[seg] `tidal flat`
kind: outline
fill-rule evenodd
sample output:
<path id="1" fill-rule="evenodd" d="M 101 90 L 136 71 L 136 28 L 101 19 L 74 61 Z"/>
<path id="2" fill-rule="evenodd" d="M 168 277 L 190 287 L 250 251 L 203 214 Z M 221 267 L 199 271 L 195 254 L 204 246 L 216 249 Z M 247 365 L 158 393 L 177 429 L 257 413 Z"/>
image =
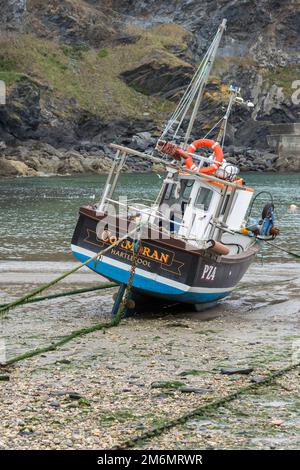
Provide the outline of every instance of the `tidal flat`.
<path id="1" fill-rule="evenodd" d="M 299 323 L 300 319 L 299 270 L 297 263 L 291 261 L 282 267 L 269 264 L 265 266 L 254 264 L 237 290 L 217 307 L 198 314 L 187 306 L 159 306 L 148 305 L 144 313 L 123 320 L 119 326 L 108 330 L 95 332 L 69 342 L 61 348 L 23 361 L 0 372 L 9 376 L 9 381 L 0 381 L 1 395 L 1 431 L 0 445 L 2 449 L 82 449 L 113 448 L 155 426 L 163 424 L 192 410 L 266 377 L 269 373 L 300 360 L 300 344 Z M 299 404 L 299 368 L 286 375 L 203 416 L 195 417 L 153 439 L 137 444 L 135 448 L 204 449 L 264 448 L 291 449 L 299 447 L 300 439 Z M 10 312 L 2 319 L 7 359 L 34 348 L 50 344 L 76 329 L 93 325 L 109 318 L 114 288 L 110 290 L 51 300 L 20 307 Z M 23 291 L 25 285 L 17 275 L 14 282 L 5 282 L 3 273 L 0 277 L 2 299 L 15 297 Z M 96 275 L 84 271 L 72 281 L 61 284 L 58 290 L 94 285 L 100 281 Z M 220 369 L 229 368 L 254 369 L 248 374 L 223 374 Z M 27 273 L 26 287 L 31 288 L 41 281 L 38 277 Z"/>
<path id="2" fill-rule="evenodd" d="M 55 351 L 48 352 L 0 370 L 1 415 L 0 430 L 0 449 L 110 449 L 201 406 L 263 379 L 271 372 L 300 361 L 300 263 L 286 254 L 269 247 L 263 249 L 235 291 L 215 308 L 201 313 L 193 312 L 191 306 L 155 305 L 150 300 L 143 313 L 122 321 L 118 327 L 91 333 L 71 341 Z M 106 178 L 92 177 L 5 179 L 1 181 L 0 194 L 5 210 L 0 212 L 0 303 L 6 303 L 53 279 L 76 265 L 70 253 L 70 242 L 80 204 L 97 199 Z M 164 449 L 226 449 L 257 448 L 296 449 L 300 443 L 299 400 L 299 369 L 295 369 L 267 386 L 263 386 L 203 416 L 194 417 L 154 438 L 135 444 L 135 448 Z M 1 318 L 0 363 L 24 352 L 49 345 L 74 331 L 109 320 L 115 288 L 28 304 L 10 311 Z M 299 213 L 291 214 L 287 208 L 292 202 L 299 206 L 297 174 L 249 174 L 243 176 L 258 191 L 273 191 L 278 222 L 281 229 L 280 243 L 291 251 L 298 252 L 297 234 L 300 226 Z M 132 197 L 153 198 L 161 181 L 155 174 L 125 175 L 120 188 L 121 193 L 132 190 Z M 84 268 L 43 294 L 95 286 L 104 280 L 99 276 Z M 225 368 L 254 369 L 247 374 L 225 374 L 220 371 Z M 264 200 L 260 198 L 252 211 L 257 215 Z"/>

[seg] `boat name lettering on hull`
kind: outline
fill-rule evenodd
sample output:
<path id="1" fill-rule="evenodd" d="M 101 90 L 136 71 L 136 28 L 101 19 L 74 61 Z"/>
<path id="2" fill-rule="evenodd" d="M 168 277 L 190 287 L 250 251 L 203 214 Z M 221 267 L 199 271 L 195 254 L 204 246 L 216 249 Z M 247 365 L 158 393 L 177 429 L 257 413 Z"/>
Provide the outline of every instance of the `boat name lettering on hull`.
<path id="1" fill-rule="evenodd" d="M 112 248 L 111 253 L 114 255 L 132 262 L 133 257 L 134 256 L 127 253 L 125 253 L 119 250 L 113 249 Z M 149 268 L 151 268 L 151 265 L 149 261 L 139 258 L 137 260 L 137 264 L 140 265 L 145 266 Z"/>
<path id="2" fill-rule="evenodd" d="M 205 263 L 203 271 L 201 278 L 206 280 L 213 281 L 215 278 L 216 273 L 217 269 L 217 267 L 216 266 L 206 265 Z"/>
<path id="3" fill-rule="evenodd" d="M 176 258 L 176 253 L 172 250 L 163 249 L 148 242 L 142 240 L 138 255 L 138 263 L 140 267 L 144 267 L 152 271 L 154 270 L 153 262 L 161 267 L 160 268 L 164 273 L 171 273 L 177 276 L 182 276 L 181 268 L 183 268 L 185 264 L 184 262 Z M 96 228 L 96 231 L 89 227 L 86 227 L 83 242 L 89 245 L 93 245 L 99 247 L 112 245 L 117 242 L 117 245 L 111 248 L 110 252 L 105 255 L 109 257 L 110 253 L 114 256 L 132 262 L 132 256 L 134 252 L 134 247 L 135 241 L 130 239 L 121 239 L 107 230 L 101 231 L 101 226 Z"/>
<path id="4" fill-rule="evenodd" d="M 171 264 L 171 258 L 169 254 L 148 246 L 142 246 L 140 256 L 157 261 L 160 263 L 168 265 Z M 130 252 L 134 253 L 134 241 L 128 239 L 124 239 L 118 243 L 118 247 Z M 118 239 L 116 236 L 112 235 L 108 232 L 104 231 L 100 239 L 103 243 L 112 244 L 118 242 Z M 99 240 L 99 237 L 96 238 Z"/>

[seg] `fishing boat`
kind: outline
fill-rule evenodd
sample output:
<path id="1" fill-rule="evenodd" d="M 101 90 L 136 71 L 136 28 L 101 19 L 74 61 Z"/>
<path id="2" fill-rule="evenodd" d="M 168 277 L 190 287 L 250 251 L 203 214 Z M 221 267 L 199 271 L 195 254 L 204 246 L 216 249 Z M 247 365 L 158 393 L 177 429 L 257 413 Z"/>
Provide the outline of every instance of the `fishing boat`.
<path id="1" fill-rule="evenodd" d="M 90 269 L 125 287 L 130 279 L 133 294 L 192 304 L 198 310 L 202 310 L 230 294 L 240 281 L 257 254 L 262 240 L 268 240 L 278 235 L 278 230 L 274 225 L 274 206 L 271 200 L 264 206 L 260 221 L 249 218 L 249 209 L 253 206 L 254 192 L 239 174 L 239 168 L 225 161 L 223 151 L 227 124 L 233 105 L 252 106 L 241 98 L 239 87 L 230 86 L 229 101 L 225 114 L 212 130 L 219 129 L 215 141 L 207 135 L 190 142 L 192 132 L 204 92 L 226 24 L 223 20 L 212 42 L 173 114 L 167 123 L 153 151 L 149 154 L 116 144 L 110 144 L 116 153 L 99 203 L 83 205 L 79 211 L 79 217 L 72 241 L 72 252 L 79 261 L 85 262 L 106 248 L 105 253 L 87 264 Z M 146 159 L 164 167 L 165 175 L 160 190 L 154 202 L 141 201 L 135 202 L 114 199 L 117 183 L 128 158 Z M 135 260 L 134 275 L 131 279 L 133 260 Z M 136 253 L 137 240 L 139 248 Z"/>

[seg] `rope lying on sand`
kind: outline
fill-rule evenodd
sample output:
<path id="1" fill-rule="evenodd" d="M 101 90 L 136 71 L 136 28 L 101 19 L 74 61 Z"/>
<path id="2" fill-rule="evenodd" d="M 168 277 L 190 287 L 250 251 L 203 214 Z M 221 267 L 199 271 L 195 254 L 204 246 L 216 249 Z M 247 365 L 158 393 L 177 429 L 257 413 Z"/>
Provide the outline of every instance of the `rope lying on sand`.
<path id="1" fill-rule="evenodd" d="M 284 252 L 285 252 L 291 256 L 296 258 L 300 258 L 300 254 L 294 253 L 285 249 L 278 245 L 272 242 L 273 243 L 266 241 L 265 242 L 271 246 L 272 246 Z"/>
<path id="2" fill-rule="evenodd" d="M 222 398 L 217 399 L 207 404 L 205 404 L 194 409 L 179 417 L 145 431 L 141 434 L 124 441 L 124 442 L 114 447 L 113 450 L 124 450 L 132 448 L 137 445 L 140 446 L 147 441 L 159 436 L 175 427 L 185 424 L 189 420 L 197 417 L 204 416 L 225 404 L 233 401 L 246 394 L 256 390 L 261 387 L 268 385 L 278 378 L 300 366 L 300 362 L 278 370 L 270 374 L 264 379 L 256 383 L 243 387 L 228 395 Z"/>
<path id="3" fill-rule="evenodd" d="M 31 292 L 10 303 L 9 303 L 4 306 L 0 307 L 0 317 L 6 312 L 16 307 L 24 304 L 28 302 L 28 300 L 56 284 L 70 275 L 74 273 L 91 262 L 97 259 L 117 245 L 122 241 L 139 230 L 139 226 L 114 242 L 104 249 L 99 252 L 94 256 L 70 270 L 64 273 L 48 283 L 41 286 L 37 288 Z"/>
<path id="4" fill-rule="evenodd" d="M 28 304 L 31 303 L 39 302 L 58 298 L 63 297 L 75 295 L 85 293 L 101 290 L 116 287 L 118 284 L 112 282 L 108 282 L 89 288 L 83 288 L 75 290 L 68 291 L 54 294 L 50 294 L 46 296 L 41 297 L 37 297 L 30 299 L 24 303 Z M 0 308 L 5 307 L 10 304 L 0 304 Z"/>
<path id="5" fill-rule="evenodd" d="M 35 356 L 51 351 L 55 350 L 75 338 L 83 336 L 96 331 L 113 327 L 118 325 L 122 319 L 126 308 L 126 302 L 131 289 L 136 267 L 136 262 L 139 255 L 139 248 L 141 241 L 141 228 L 143 224 L 138 223 L 136 228 L 125 235 L 93 257 L 82 263 L 75 268 L 65 273 L 49 283 L 20 298 L 15 301 L 0 308 L 0 313 L 3 313 L 14 307 L 21 305 L 29 301 L 29 299 L 39 293 L 58 282 L 62 279 L 73 273 L 93 260 L 97 259 L 104 253 L 108 251 L 114 246 L 118 244 L 132 234 L 137 233 L 138 237 L 136 241 L 133 256 L 131 269 L 128 282 L 125 290 L 123 303 L 121 303 L 115 316 L 109 323 L 101 323 L 75 331 L 64 337 L 62 339 L 47 346 L 28 351 L 7 361 L 6 363 L 0 365 L 0 367 L 5 367 Z M 107 283 L 99 288 L 103 288 L 112 287 L 116 285 L 115 283 Z"/>
<path id="6" fill-rule="evenodd" d="M 76 330 L 70 334 L 63 337 L 62 339 L 47 346 L 28 351 L 13 358 L 0 365 L 0 368 L 15 364 L 16 363 L 50 351 L 54 351 L 65 344 L 74 339 L 88 334 L 93 332 L 114 327 L 118 325 L 122 319 L 124 310 L 126 307 L 123 303 L 119 309 L 117 314 L 110 322 L 104 323 L 99 323 L 89 327 Z"/>

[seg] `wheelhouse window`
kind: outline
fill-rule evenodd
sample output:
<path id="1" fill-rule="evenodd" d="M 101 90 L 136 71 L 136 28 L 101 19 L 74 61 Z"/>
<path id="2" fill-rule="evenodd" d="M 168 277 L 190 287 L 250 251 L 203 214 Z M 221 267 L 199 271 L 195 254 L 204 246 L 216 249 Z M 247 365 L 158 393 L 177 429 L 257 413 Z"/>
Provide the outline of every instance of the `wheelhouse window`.
<path id="1" fill-rule="evenodd" d="M 213 194 L 213 191 L 207 188 L 203 187 L 201 187 L 198 192 L 198 193 L 197 197 L 195 201 L 195 205 L 197 208 L 201 208 L 205 211 L 209 211 L 208 210 L 210 206 Z"/>
<path id="2" fill-rule="evenodd" d="M 225 201 L 224 201 L 220 215 L 224 215 L 228 205 L 229 201 L 231 195 L 229 194 L 227 194 L 225 198 Z"/>
<path id="3" fill-rule="evenodd" d="M 169 199 L 172 193 L 174 188 L 174 184 L 171 184 L 169 183 L 166 188 L 165 192 L 164 199 L 167 200 Z"/>
<path id="4" fill-rule="evenodd" d="M 193 180 L 185 179 L 186 180 L 182 180 L 181 185 L 182 196 L 181 196 L 183 200 L 188 201 L 190 197 L 191 191 L 193 187 L 194 182 Z"/>
<path id="5" fill-rule="evenodd" d="M 173 184 L 169 183 L 167 186 L 164 197 L 165 202 L 166 201 L 171 199 L 174 200 L 180 199 L 186 202 L 190 201 L 189 200 L 194 181 L 189 179 L 182 179 L 178 182 L 174 182 Z"/>
<path id="6" fill-rule="evenodd" d="M 160 209 L 162 213 L 167 219 L 171 220 L 170 225 L 168 228 L 171 232 L 176 232 L 180 229 L 180 225 L 182 221 L 187 207 L 190 202 L 191 191 L 192 191 L 194 184 L 194 179 L 188 178 L 179 178 L 172 183 L 168 183 L 165 190 L 165 193 L 160 205 Z"/>

